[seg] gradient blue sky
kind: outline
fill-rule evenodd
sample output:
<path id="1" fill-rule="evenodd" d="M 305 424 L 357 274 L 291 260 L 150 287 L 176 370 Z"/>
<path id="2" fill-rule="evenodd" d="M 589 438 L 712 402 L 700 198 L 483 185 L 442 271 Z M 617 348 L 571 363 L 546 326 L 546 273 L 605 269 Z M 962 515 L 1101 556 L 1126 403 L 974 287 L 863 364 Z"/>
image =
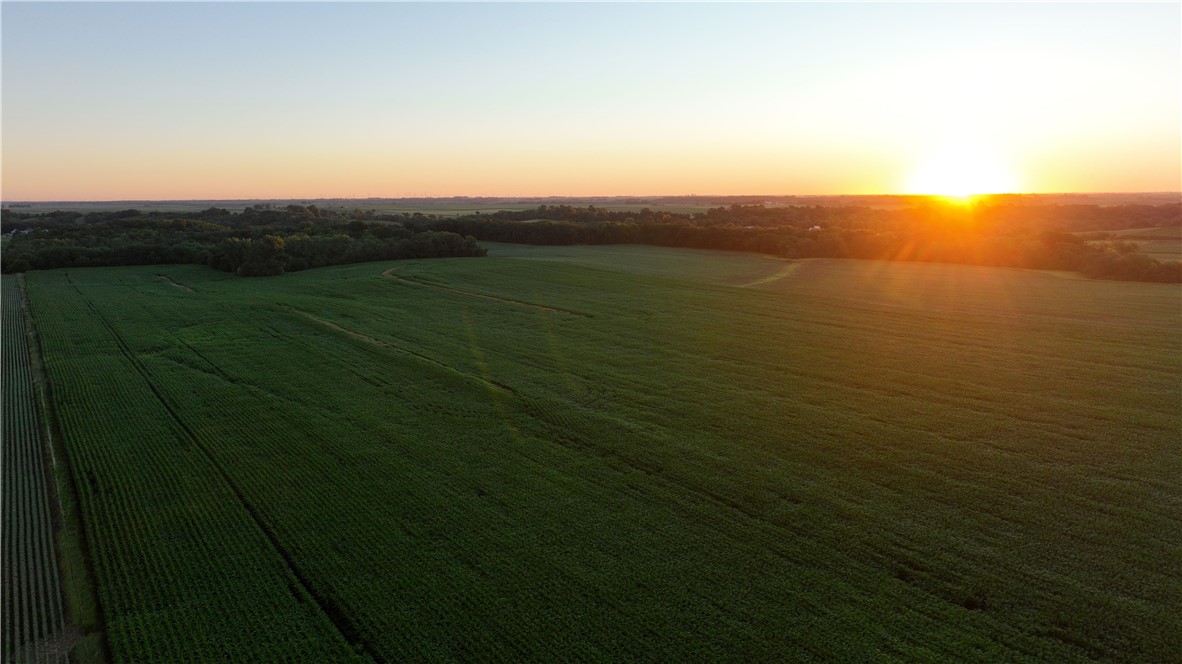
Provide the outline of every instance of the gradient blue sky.
<path id="1" fill-rule="evenodd" d="M 200 3 L 48 4 L 2 3 L 3 196 L 7 200 L 64 200 L 445 195 L 771 194 L 894 193 L 958 186 L 1026 191 L 1158 191 L 1182 189 L 1182 54 L 1179 4 L 426 4 Z"/>

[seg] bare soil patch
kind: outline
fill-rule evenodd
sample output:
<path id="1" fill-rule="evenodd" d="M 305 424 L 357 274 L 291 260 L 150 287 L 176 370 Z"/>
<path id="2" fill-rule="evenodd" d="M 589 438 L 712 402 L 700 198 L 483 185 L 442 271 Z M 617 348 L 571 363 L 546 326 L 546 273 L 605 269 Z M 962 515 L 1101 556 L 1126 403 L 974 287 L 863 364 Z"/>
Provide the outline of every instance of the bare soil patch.
<path id="1" fill-rule="evenodd" d="M 177 282 L 165 275 L 157 275 L 157 281 L 163 282 L 180 289 L 190 292 L 196 292 L 194 289 L 188 286 Z"/>

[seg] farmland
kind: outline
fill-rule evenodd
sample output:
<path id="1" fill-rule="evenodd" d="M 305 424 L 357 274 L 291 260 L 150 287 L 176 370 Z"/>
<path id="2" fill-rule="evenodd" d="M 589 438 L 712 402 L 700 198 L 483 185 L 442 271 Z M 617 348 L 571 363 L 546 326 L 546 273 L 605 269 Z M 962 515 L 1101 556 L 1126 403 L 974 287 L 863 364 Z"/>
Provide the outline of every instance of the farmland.
<path id="1" fill-rule="evenodd" d="M 3 525 L 3 661 L 65 662 L 66 650 L 56 646 L 66 622 L 59 583 L 51 516 L 49 485 L 43 455 L 45 450 L 32 379 L 32 365 L 25 342 L 26 330 L 22 307 L 23 300 L 17 277 L 7 277 L 2 280 L 3 362 Z"/>
<path id="2" fill-rule="evenodd" d="M 1182 260 L 1182 228 L 1172 227 L 1170 228 L 1155 228 L 1135 229 L 1114 233 L 1114 239 L 1125 242 L 1131 242 L 1137 245 L 1139 251 L 1153 258 L 1164 260 Z"/>
<path id="3" fill-rule="evenodd" d="M 490 244 L 489 257 L 368 263 L 251 280 L 193 265 L 39 271 L 27 274 L 28 292 L 89 545 L 109 655 L 115 661 L 535 661 L 584 660 L 1169 661 L 1182 651 L 1182 413 L 1182 314 L 1178 286 L 1090 281 L 1030 270 L 849 260 L 788 261 L 753 255 L 629 246 L 545 248 Z"/>
<path id="4" fill-rule="evenodd" d="M 540 204 L 594 205 L 600 209 L 634 211 L 647 208 L 660 212 L 687 213 L 703 212 L 712 207 L 758 203 L 772 207 L 791 205 L 824 206 L 859 206 L 875 208 L 899 208 L 914 204 L 919 197 L 883 195 L 780 196 L 775 195 L 747 196 L 609 196 L 587 197 L 463 197 L 391 198 L 259 199 L 76 201 L 3 202 L 3 209 L 34 213 L 64 211 L 108 213 L 133 208 L 145 213 L 162 212 L 198 213 L 214 206 L 236 212 L 253 205 L 265 205 L 280 208 L 289 205 L 316 205 L 322 209 L 344 212 L 360 210 L 383 214 L 420 213 L 425 215 L 452 216 L 534 208 Z M 1014 202 L 1031 202 L 1050 205 L 1159 205 L 1179 202 L 1178 192 L 1143 192 L 1137 193 L 1012 194 L 993 198 Z"/>

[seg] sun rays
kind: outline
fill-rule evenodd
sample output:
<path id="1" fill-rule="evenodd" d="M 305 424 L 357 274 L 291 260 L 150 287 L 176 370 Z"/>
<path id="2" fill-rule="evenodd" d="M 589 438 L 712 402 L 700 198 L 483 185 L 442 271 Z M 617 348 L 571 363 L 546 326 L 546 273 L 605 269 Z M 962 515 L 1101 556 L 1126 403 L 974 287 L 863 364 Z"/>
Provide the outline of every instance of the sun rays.
<path id="1" fill-rule="evenodd" d="M 970 202 L 974 196 L 985 194 L 1012 193 L 1018 190 L 1018 183 L 1012 171 L 992 150 L 970 141 L 960 141 L 944 145 L 924 158 L 911 173 L 906 187 L 907 193 L 940 196 L 954 202 Z"/>

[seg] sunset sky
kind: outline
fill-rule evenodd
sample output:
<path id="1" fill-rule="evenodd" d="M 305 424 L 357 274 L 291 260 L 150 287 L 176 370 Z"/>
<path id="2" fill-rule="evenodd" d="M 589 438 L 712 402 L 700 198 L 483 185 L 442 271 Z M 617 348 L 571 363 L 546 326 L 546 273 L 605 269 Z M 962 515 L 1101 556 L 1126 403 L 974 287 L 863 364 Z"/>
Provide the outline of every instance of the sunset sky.
<path id="1" fill-rule="evenodd" d="M 3 197 L 6 201 L 451 196 L 901 193 L 1123 191 L 1175 191 L 1182 188 L 1182 54 L 1179 4 L 408 4 L 215 3 L 34 4 L 2 3 Z"/>

